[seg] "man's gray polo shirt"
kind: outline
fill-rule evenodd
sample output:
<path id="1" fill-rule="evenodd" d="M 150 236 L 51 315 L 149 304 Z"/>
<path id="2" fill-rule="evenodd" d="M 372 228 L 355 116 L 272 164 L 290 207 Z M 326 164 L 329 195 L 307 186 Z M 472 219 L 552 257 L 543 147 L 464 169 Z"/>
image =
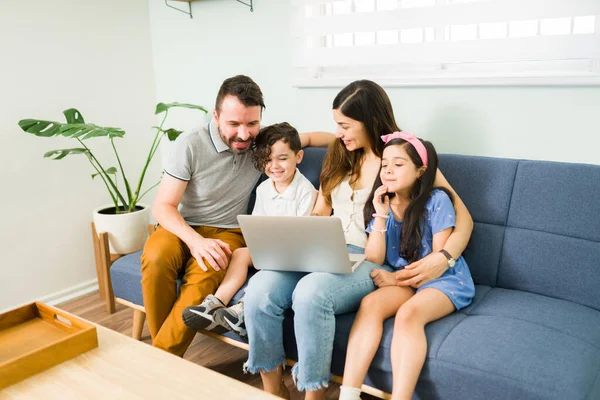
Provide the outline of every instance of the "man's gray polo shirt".
<path id="1" fill-rule="evenodd" d="M 246 213 L 251 192 L 259 178 L 260 174 L 253 165 L 251 151 L 241 154 L 236 154 L 222 141 L 215 123 L 213 119 L 211 122 L 190 132 L 181 134 L 176 140 L 165 169 L 165 173 L 188 183 L 179 207 L 180 213 L 189 225 L 200 225 L 227 228 L 238 227 L 237 215 Z"/>

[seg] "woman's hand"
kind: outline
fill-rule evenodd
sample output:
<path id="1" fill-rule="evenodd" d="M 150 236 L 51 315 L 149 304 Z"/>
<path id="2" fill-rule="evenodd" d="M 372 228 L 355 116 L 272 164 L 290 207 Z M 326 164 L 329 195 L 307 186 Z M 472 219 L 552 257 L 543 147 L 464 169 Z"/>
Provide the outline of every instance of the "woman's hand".
<path id="1" fill-rule="evenodd" d="M 396 286 L 397 281 L 393 273 L 380 269 L 374 269 L 370 275 L 372 277 L 374 284 L 378 287 L 392 286 Z"/>
<path id="2" fill-rule="evenodd" d="M 374 193 L 373 204 L 375 209 L 375 213 L 378 214 L 387 216 L 389 212 L 390 207 L 390 203 L 389 198 L 386 193 L 387 193 L 387 188 L 385 185 L 381 185 Z"/>
<path id="3" fill-rule="evenodd" d="M 425 257 L 404 267 L 404 269 L 394 273 L 397 281 L 397 286 L 410 286 L 414 288 L 417 288 L 430 281 L 441 277 L 448 268 L 448 260 L 441 252 L 433 252 Z"/>

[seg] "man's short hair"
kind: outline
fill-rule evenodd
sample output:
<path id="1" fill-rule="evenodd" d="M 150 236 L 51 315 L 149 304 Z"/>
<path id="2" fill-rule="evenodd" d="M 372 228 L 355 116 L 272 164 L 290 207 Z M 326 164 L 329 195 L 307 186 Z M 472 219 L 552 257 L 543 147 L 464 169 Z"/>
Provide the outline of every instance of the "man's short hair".
<path id="1" fill-rule="evenodd" d="M 220 113 L 223 100 L 228 95 L 235 96 L 245 107 L 256 106 L 260 106 L 262 111 L 265 107 L 262 92 L 258 85 L 249 77 L 244 75 L 238 75 L 227 79 L 223 82 L 218 92 L 215 107 L 217 113 Z"/>
<path id="2" fill-rule="evenodd" d="M 296 154 L 301 150 L 301 142 L 299 134 L 297 130 L 287 122 L 283 122 L 262 128 L 254 140 L 253 149 L 253 159 L 255 166 L 259 171 L 263 171 L 270 160 L 271 146 L 280 140 L 288 144 L 291 150 Z"/>

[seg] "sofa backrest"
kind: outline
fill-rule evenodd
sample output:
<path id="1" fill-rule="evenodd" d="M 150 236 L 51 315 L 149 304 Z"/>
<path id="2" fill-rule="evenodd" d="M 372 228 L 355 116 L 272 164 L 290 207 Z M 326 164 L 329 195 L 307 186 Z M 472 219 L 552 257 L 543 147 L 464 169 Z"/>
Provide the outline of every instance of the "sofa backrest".
<path id="1" fill-rule="evenodd" d="M 492 286 L 525 291 L 576 302 L 600 310 L 600 297 L 598 293 L 600 286 L 600 166 L 595 165 L 519 160 L 453 155 L 440 155 L 440 169 L 464 201 L 475 222 L 474 230 L 469 244 L 464 254 L 476 283 Z"/>

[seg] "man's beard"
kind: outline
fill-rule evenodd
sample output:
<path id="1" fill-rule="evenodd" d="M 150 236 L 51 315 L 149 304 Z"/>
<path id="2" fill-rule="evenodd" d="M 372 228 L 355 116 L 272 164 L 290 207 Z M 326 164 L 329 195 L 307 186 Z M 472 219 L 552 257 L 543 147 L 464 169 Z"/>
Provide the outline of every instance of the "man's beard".
<path id="1" fill-rule="evenodd" d="M 233 137 L 229 139 L 228 140 L 222 132 L 218 124 L 217 123 L 217 128 L 220 136 L 223 142 L 234 152 L 238 154 L 242 154 L 247 152 L 251 150 L 253 140 L 255 140 L 251 137 L 249 137 L 249 139 L 245 141 L 241 140 L 236 137 Z M 241 143 L 248 143 L 248 146 L 245 148 L 237 148 L 233 147 L 233 143 L 236 143 L 234 142 Z"/>

